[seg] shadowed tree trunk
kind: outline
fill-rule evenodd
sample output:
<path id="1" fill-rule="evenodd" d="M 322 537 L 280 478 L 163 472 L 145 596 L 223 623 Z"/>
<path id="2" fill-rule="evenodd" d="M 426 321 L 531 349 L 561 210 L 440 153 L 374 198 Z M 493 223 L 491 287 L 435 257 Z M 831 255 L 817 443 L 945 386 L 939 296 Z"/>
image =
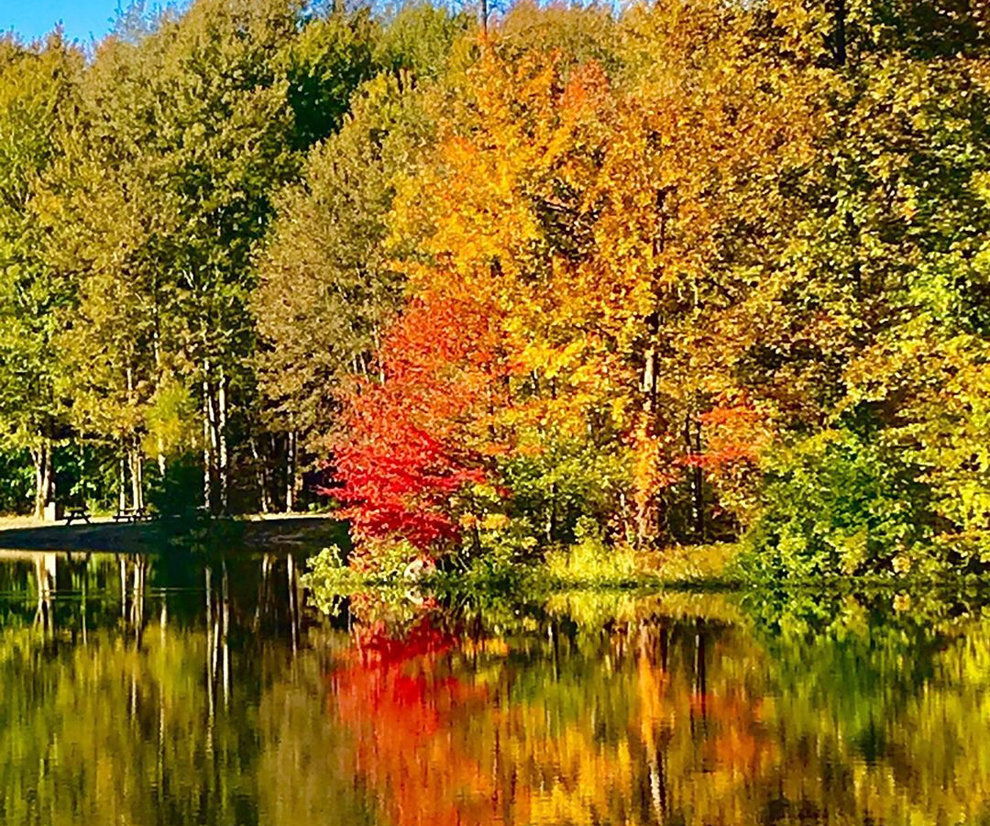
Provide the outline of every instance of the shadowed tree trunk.
<path id="1" fill-rule="evenodd" d="M 846 27 L 846 0 L 834 0 L 833 13 L 833 29 L 831 37 L 833 57 L 837 65 L 844 66 L 847 60 Z"/>
<path id="2" fill-rule="evenodd" d="M 295 510 L 296 505 L 297 483 L 297 432 L 293 429 L 288 432 L 287 437 L 286 466 L 286 511 L 291 512 Z"/>
<path id="3" fill-rule="evenodd" d="M 269 470 L 266 458 L 259 450 L 257 439 L 252 435 L 249 439 L 249 444 L 256 470 L 256 481 L 259 492 L 259 504 L 261 512 L 266 514 L 272 511 L 272 501 L 269 480 Z"/>
<path id="4" fill-rule="evenodd" d="M 696 542 L 704 542 L 706 529 L 704 505 L 703 478 L 703 469 L 695 460 L 688 468 L 688 478 L 690 491 L 691 527 Z M 693 457 L 696 461 L 701 455 L 701 426 L 693 412 L 689 409 L 685 419 L 684 430 L 685 445 L 688 456 Z"/>
<path id="5" fill-rule="evenodd" d="M 218 494 L 220 512 L 226 514 L 228 511 L 229 466 L 228 453 L 227 422 L 228 411 L 227 390 L 227 379 L 221 367 L 218 384 L 217 395 L 216 439 L 217 449 L 216 453 L 217 463 Z"/>

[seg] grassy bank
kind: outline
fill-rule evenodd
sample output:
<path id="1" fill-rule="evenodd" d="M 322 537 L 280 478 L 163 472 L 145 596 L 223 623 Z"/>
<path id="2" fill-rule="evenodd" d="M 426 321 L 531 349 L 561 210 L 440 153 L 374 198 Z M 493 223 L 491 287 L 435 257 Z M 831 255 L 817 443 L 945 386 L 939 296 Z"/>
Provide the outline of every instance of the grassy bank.
<path id="1" fill-rule="evenodd" d="M 606 548 L 591 542 L 550 551 L 539 561 L 522 562 L 496 553 L 483 555 L 465 562 L 449 561 L 434 570 L 417 570 L 401 563 L 370 571 L 359 571 L 342 563 L 341 554 L 334 548 L 325 550 L 311 560 L 305 583 L 316 592 L 341 595 L 370 588 L 397 588 L 403 591 L 412 587 L 425 591 L 450 594 L 481 593 L 530 596 L 585 589 L 643 589 L 722 590 L 739 587 L 744 583 L 734 574 L 732 563 L 738 552 L 738 545 L 728 543 L 702 546 L 683 546 L 651 551 L 637 551 L 627 548 Z"/>
<path id="2" fill-rule="evenodd" d="M 739 545 L 726 543 L 698 546 L 673 546 L 660 550 L 638 551 L 628 548 L 605 548 L 589 543 L 550 551 L 534 573 L 554 589 L 566 589 L 596 587 L 620 588 L 666 586 L 691 587 L 730 587 L 740 584 L 732 570 L 732 563 L 739 551 Z"/>
<path id="3" fill-rule="evenodd" d="M 794 577 L 778 580 L 756 580 L 746 577 L 737 563 L 742 548 L 739 544 L 727 543 L 698 546 L 674 546 L 659 550 L 637 551 L 630 548 L 611 548 L 590 542 L 548 551 L 541 559 L 524 562 L 493 552 L 464 561 L 448 560 L 435 570 L 411 569 L 405 562 L 373 571 L 359 571 L 342 563 L 342 555 L 335 549 L 328 549 L 310 560 L 310 570 L 304 579 L 319 601 L 321 594 L 329 598 L 372 589 L 393 590 L 398 594 L 415 593 L 457 597 L 486 596 L 501 598 L 545 598 L 557 593 L 580 591 L 649 591 L 714 592 L 732 590 L 793 598 L 825 593 L 909 592 L 913 594 L 960 593 L 985 588 L 986 577 L 976 574 L 964 574 L 950 570 L 901 572 L 864 576 L 822 575 L 806 578 Z"/>

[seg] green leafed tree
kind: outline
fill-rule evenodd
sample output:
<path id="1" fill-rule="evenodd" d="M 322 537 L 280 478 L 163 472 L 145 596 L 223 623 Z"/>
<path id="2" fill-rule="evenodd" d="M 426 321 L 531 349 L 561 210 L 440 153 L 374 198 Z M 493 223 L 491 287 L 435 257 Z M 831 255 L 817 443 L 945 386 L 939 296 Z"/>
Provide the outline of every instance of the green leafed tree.
<path id="1" fill-rule="evenodd" d="M 32 456 L 35 476 L 34 513 L 40 516 L 53 494 L 52 450 L 55 443 L 66 435 L 66 402 L 57 391 L 60 361 L 55 342 L 74 298 L 71 275 L 43 257 L 44 231 L 35 219 L 34 207 L 40 182 L 59 157 L 61 136 L 75 104 L 83 57 L 56 32 L 41 43 L 24 46 L 9 36 L 0 41 L 0 435 L 10 447 L 27 448 Z"/>
<path id="2" fill-rule="evenodd" d="M 332 392 L 342 378 L 352 373 L 367 374 L 384 325 L 401 298 L 403 279 L 385 245 L 388 233 L 387 217 L 394 195 L 395 174 L 411 169 L 429 144 L 432 126 L 429 106 L 407 72 L 397 77 L 383 74 L 365 84 L 352 100 L 352 110 L 340 132 L 316 147 L 307 159 L 303 181 L 282 193 L 271 239 L 260 257 L 261 282 L 252 304 L 265 345 L 259 356 L 261 381 L 280 427 L 299 432 L 309 446 L 333 416 Z"/>

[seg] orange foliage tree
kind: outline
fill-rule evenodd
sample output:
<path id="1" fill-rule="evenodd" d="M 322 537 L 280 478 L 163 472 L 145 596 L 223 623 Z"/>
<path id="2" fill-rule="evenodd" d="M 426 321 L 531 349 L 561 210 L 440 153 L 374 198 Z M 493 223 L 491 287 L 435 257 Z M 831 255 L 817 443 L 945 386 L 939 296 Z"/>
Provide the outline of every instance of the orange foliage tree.
<path id="1" fill-rule="evenodd" d="M 597 60 L 582 61 L 552 45 L 521 52 L 494 39 L 464 76 L 441 118 L 434 160 L 399 182 L 390 221 L 394 250 L 417 250 L 403 262 L 412 303 L 381 351 L 385 383 L 374 391 L 364 382 L 347 396 L 338 468 L 358 531 L 374 535 L 392 532 L 422 545 L 457 536 L 459 491 L 482 479 L 510 488 L 551 540 L 564 538 L 582 514 L 621 536 L 649 540 L 674 533 L 700 540 L 712 533 L 705 521 L 720 477 L 732 491 L 726 506 L 747 503 L 753 458 L 773 424 L 773 399 L 740 402 L 739 366 L 766 320 L 757 253 L 785 242 L 786 211 L 779 187 L 785 171 L 807 161 L 805 141 L 812 119 L 801 103 L 800 84 L 783 69 L 766 75 L 764 58 L 746 49 L 747 16 L 711 2 L 630 14 L 624 24 L 623 61 L 638 71 L 613 77 Z M 446 322 L 438 311 L 429 335 L 417 337 L 406 328 L 466 296 L 484 316 L 484 324 Z M 751 438 L 733 454 L 723 443 L 708 459 L 710 432 L 723 442 L 731 422 L 746 422 L 756 414 L 761 427 L 735 428 L 735 438 Z M 650 63 L 660 47 L 665 61 Z"/>

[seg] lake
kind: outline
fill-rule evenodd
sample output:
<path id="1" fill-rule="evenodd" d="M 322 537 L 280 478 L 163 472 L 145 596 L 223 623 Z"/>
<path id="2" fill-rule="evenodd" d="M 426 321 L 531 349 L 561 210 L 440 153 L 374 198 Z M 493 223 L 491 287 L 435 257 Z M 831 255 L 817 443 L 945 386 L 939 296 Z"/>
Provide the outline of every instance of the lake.
<path id="1" fill-rule="evenodd" d="M 990 616 L 981 593 L 564 593 L 536 602 L 435 600 L 414 591 L 376 592 L 324 600 L 319 611 L 299 583 L 303 557 L 271 554 L 131 556 L 6 552 L 0 557 L 0 822 L 8 826 L 63 824 L 212 824 L 429 826 L 491 824 L 990 824 Z"/>

